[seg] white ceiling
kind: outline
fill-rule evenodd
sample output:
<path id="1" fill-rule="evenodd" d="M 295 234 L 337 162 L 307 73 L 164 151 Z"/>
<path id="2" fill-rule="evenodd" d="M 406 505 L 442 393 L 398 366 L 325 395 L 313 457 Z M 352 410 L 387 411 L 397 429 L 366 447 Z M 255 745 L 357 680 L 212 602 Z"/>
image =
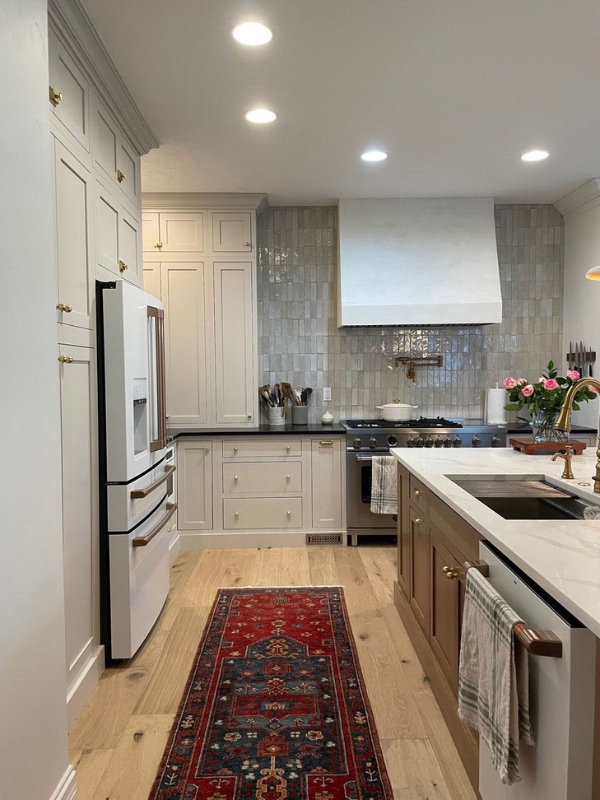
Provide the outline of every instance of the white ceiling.
<path id="1" fill-rule="evenodd" d="M 149 191 L 268 192 L 270 204 L 319 203 L 348 197 L 492 196 L 505 202 L 553 202 L 591 177 L 600 175 L 600 2 L 594 0 L 231 0 L 82 0 L 161 147 L 143 158 L 143 189 Z M 247 18 L 264 21 L 274 29 L 274 41 L 261 48 L 242 47 L 231 38 L 231 27 Z M 280 117 L 271 125 L 257 127 L 243 120 L 244 111 L 261 104 L 275 109 Z M 369 146 L 379 146 L 390 153 L 387 162 L 366 165 L 358 157 Z M 547 162 L 522 164 L 521 152 L 539 147 L 551 152 Z"/>

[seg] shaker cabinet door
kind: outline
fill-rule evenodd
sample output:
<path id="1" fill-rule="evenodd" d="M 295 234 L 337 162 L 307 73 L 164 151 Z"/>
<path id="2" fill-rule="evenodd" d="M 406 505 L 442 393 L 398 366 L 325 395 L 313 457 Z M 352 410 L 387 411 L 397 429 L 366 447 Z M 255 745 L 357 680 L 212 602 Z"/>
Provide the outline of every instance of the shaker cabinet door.
<path id="1" fill-rule="evenodd" d="M 199 253 L 204 251 L 204 213 L 186 213 L 160 212 L 159 217 L 159 249 L 161 253 Z"/>
<path id="2" fill-rule="evenodd" d="M 178 530 L 211 530 L 213 525 L 212 487 L 213 481 L 213 442 L 209 440 L 200 440 L 192 442 L 181 442 L 178 446 L 178 483 L 177 487 L 178 499 Z"/>
<path id="3" fill-rule="evenodd" d="M 458 689 L 458 671 L 460 624 L 460 580 L 456 577 L 447 578 L 448 571 L 460 567 L 452 554 L 432 529 L 430 533 L 431 552 L 430 557 L 431 604 L 430 615 L 430 644 L 440 665 L 456 694 Z"/>
<path id="4" fill-rule="evenodd" d="M 119 240 L 120 228 L 119 222 L 120 212 L 120 205 L 117 199 L 100 182 L 96 180 L 96 255 L 98 265 L 118 275 L 120 274 L 118 265 L 120 244 Z"/>
<path id="5" fill-rule="evenodd" d="M 252 214 L 248 212 L 212 212 L 212 244 L 214 253 L 247 253 L 252 251 Z"/>
<path id="6" fill-rule="evenodd" d="M 342 441 L 338 438 L 329 439 L 325 438 L 311 440 L 312 501 L 312 527 L 319 529 L 340 530 L 342 525 Z"/>
<path id="7" fill-rule="evenodd" d="M 253 424 L 256 388 L 254 362 L 254 320 L 252 291 L 252 262 L 221 262 L 215 261 L 213 265 L 214 326 L 215 340 L 215 384 L 216 424 Z"/>
<path id="8" fill-rule="evenodd" d="M 411 568 L 410 605 L 417 620 L 427 636 L 429 629 L 429 558 L 430 554 L 429 535 L 429 527 L 426 520 L 421 517 L 419 512 L 411 507 L 409 513 L 410 546 Z"/>
<path id="9" fill-rule="evenodd" d="M 57 274 L 57 319 L 60 325 L 70 325 L 86 328 L 92 328 L 90 316 L 91 312 L 93 281 L 90 275 L 90 251 L 91 239 L 89 221 L 89 211 L 91 203 L 91 173 L 59 142 L 54 140 L 54 159 L 55 223 Z"/>
<path id="10" fill-rule="evenodd" d="M 50 108 L 54 117 L 73 138 L 88 151 L 90 150 L 89 112 L 89 84 L 86 78 L 53 31 L 49 28 L 49 78 Z"/>
<path id="11" fill-rule="evenodd" d="M 120 227 L 119 242 L 119 271 L 124 279 L 128 280 L 136 285 L 141 285 L 140 264 L 140 256 L 141 252 L 140 239 L 140 226 L 138 221 L 122 209 L 121 210 L 119 222 Z"/>

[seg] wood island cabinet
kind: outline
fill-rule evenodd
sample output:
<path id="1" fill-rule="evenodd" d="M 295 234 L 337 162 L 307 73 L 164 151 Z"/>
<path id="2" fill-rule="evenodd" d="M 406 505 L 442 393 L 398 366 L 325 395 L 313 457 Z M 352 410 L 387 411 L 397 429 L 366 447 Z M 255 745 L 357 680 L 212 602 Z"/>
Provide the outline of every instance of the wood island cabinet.
<path id="1" fill-rule="evenodd" d="M 477 560 L 480 534 L 444 503 L 403 466 L 398 465 L 398 580 L 395 586 L 395 603 L 417 653 L 475 790 L 478 785 L 478 746 L 475 732 L 461 723 L 457 715 L 458 672 L 462 610 L 464 599 L 464 561 Z"/>

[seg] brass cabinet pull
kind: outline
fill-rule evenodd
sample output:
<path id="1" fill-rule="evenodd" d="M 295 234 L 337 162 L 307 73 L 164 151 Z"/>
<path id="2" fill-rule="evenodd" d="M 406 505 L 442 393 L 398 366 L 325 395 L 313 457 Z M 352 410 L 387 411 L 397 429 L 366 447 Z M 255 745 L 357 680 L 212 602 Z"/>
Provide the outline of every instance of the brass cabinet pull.
<path id="1" fill-rule="evenodd" d="M 56 308 L 60 311 L 66 313 L 71 313 L 72 309 L 72 306 L 71 306 L 61 302 L 57 303 Z"/>
<path id="2" fill-rule="evenodd" d="M 239 512 L 236 511 L 234 514 L 234 515 L 236 519 L 239 518 Z"/>
<path id="3" fill-rule="evenodd" d="M 448 566 L 444 566 L 442 570 L 448 580 L 453 580 L 459 577 L 459 572 L 456 568 Z"/>
<path id="4" fill-rule="evenodd" d="M 176 470 L 176 465 L 170 465 L 166 467 L 163 475 L 159 477 L 156 481 L 145 489 L 132 490 L 130 494 L 131 499 L 138 499 L 147 497 L 150 494 L 170 477 Z"/>
<path id="5" fill-rule="evenodd" d="M 154 247 L 159 249 L 162 248 L 163 245 L 161 241 L 157 241 L 155 242 L 154 243 Z"/>
<path id="6" fill-rule="evenodd" d="M 291 516 L 291 511 L 288 510 L 286 513 L 287 513 L 288 520 Z"/>
<path id="7" fill-rule="evenodd" d="M 59 355 L 58 357 L 58 361 L 62 363 L 66 363 L 69 364 L 73 361 L 72 357 L 63 355 Z"/>
<path id="8" fill-rule="evenodd" d="M 238 450 L 238 447 L 236 446 L 234 446 L 233 449 L 234 454 L 237 454 Z"/>
<path id="9" fill-rule="evenodd" d="M 238 482 L 239 478 L 236 474 L 234 477 L 234 482 Z"/>
<path id="10" fill-rule="evenodd" d="M 128 269 L 128 265 L 126 263 L 121 260 L 119 260 L 119 269 L 121 273 Z"/>
<path id="11" fill-rule="evenodd" d="M 414 520 L 414 524 L 419 525 L 423 522 L 421 518 L 415 518 Z"/>
<path id="12" fill-rule="evenodd" d="M 290 475 L 286 475 L 286 481 L 289 483 L 291 481 L 291 477 Z"/>
<path id="13" fill-rule="evenodd" d="M 210 450 L 210 446 L 206 445 L 204 449 L 205 449 L 206 452 L 209 452 Z"/>
<path id="14" fill-rule="evenodd" d="M 422 493 L 421 491 L 417 489 L 414 493 L 415 495 L 415 497 L 421 497 Z"/>
<path id="15" fill-rule="evenodd" d="M 286 447 L 286 451 L 289 455 L 291 448 L 288 444 Z"/>
<path id="16" fill-rule="evenodd" d="M 163 528 L 176 511 L 177 507 L 177 503 L 167 503 L 165 507 L 167 512 L 166 516 L 163 519 L 151 532 L 144 537 L 138 537 L 133 539 L 132 544 L 133 547 L 139 547 L 146 546 Z"/>
<path id="17" fill-rule="evenodd" d="M 116 173 L 118 182 L 121 183 L 126 179 L 126 174 L 124 173 L 119 169 L 118 168 Z"/>
<path id="18" fill-rule="evenodd" d="M 49 98 L 51 103 L 55 108 L 60 103 L 63 97 L 62 93 L 54 90 L 52 86 L 49 86 Z"/>
<path id="19" fill-rule="evenodd" d="M 333 441 L 331 440 L 321 440 L 320 442 L 320 446 L 333 446 Z"/>
<path id="20" fill-rule="evenodd" d="M 245 244 L 246 247 L 250 247 L 251 245 L 252 244 L 248 241 L 246 241 Z"/>

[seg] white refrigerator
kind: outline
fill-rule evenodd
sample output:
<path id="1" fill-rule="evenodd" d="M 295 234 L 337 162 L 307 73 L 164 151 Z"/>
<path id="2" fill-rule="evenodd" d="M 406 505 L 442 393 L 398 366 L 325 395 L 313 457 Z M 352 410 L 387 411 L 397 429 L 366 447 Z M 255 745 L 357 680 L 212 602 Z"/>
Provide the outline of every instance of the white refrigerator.
<path id="1" fill-rule="evenodd" d="M 167 497 L 167 483 L 176 467 L 166 461 L 166 444 L 164 317 L 162 303 L 151 295 L 123 281 L 97 283 L 99 420 L 101 631 L 108 661 L 131 658 L 140 647 L 159 616 L 168 595 L 169 565 L 167 523 L 177 507 Z"/>

